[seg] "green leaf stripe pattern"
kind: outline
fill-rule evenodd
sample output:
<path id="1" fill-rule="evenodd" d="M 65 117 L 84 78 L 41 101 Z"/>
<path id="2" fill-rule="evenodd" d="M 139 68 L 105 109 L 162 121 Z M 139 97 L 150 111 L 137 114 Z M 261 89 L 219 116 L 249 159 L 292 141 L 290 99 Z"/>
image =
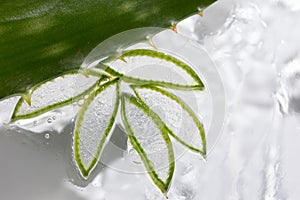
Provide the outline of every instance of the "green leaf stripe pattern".
<path id="1" fill-rule="evenodd" d="M 175 166 L 174 161 L 174 154 L 172 144 L 170 139 L 168 135 L 168 130 L 166 126 L 160 119 L 156 114 L 142 104 L 134 97 L 130 96 L 126 94 L 123 94 L 121 100 L 122 98 L 121 109 L 121 114 L 124 126 L 128 135 L 130 142 L 139 155 L 148 173 L 155 185 L 160 189 L 162 193 L 166 195 L 173 176 Z M 140 143 L 136 136 L 136 134 L 133 130 L 133 127 L 131 126 L 127 116 L 126 107 L 127 102 L 133 105 L 139 109 L 153 121 L 159 130 L 166 147 L 168 151 L 168 162 L 169 162 L 168 166 L 169 168 L 167 177 L 165 181 L 159 176 L 154 167 L 154 162 L 150 160 L 146 153 L 148 153 L 143 147 Z M 143 133 L 138 133 L 141 134 Z"/>
<path id="2" fill-rule="evenodd" d="M 100 84 L 108 79 L 106 75 L 93 72 L 94 71 L 85 71 L 84 74 L 79 71 L 69 71 L 60 76 L 53 79 L 48 80 L 37 85 L 30 89 L 28 93 L 23 95 L 18 102 L 15 108 L 12 116 L 11 121 L 12 122 L 22 119 L 26 119 L 38 116 L 45 113 L 68 105 L 78 101 L 83 98 L 91 92 Z M 80 80 L 83 78 L 88 79 L 92 79 L 86 84 L 90 86 L 81 92 L 75 95 L 71 94 L 66 98 L 65 96 L 61 98 L 57 98 L 58 92 L 56 88 L 55 88 L 58 84 L 66 91 L 71 88 L 63 88 L 66 87 L 63 79 L 66 77 L 71 77 L 73 81 L 76 81 L 78 76 L 82 76 Z M 61 79 L 57 84 L 53 84 L 53 86 L 47 86 L 52 83 L 59 78 Z M 37 98 L 39 98 L 38 102 L 34 103 L 35 93 L 39 93 L 38 94 Z M 41 103 L 46 105 L 34 107 Z"/>
<path id="3" fill-rule="evenodd" d="M 132 77 L 118 71 L 106 63 L 100 63 L 93 68 L 67 72 L 55 78 L 43 82 L 33 87 L 25 94 L 21 97 L 16 106 L 11 119 L 12 122 L 24 119 L 30 119 L 40 115 L 69 105 L 83 99 L 83 104 L 79 108 L 75 122 L 75 127 L 73 133 L 73 161 L 79 175 L 85 180 L 89 178 L 100 159 L 104 148 L 107 143 L 114 128 L 116 118 L 119 112 L 121 116 L 122 122 L 131 144 L 139 156 L 149 176 L 153 182 L 166 197 L 173 177 L 175 166 L 174 154 L 172 141 L 170 137 L 172 137 L 188 149 L 199 154 L 205 158 L 206 156 L 206 138 L 203 126 L 194 111 L 181 99 L 165 89 L 181 90 L 185 92 L 201 92 L 204 88 L 204 84 L 194 70 L 188 65 L 182 61 L 168 54 L 154 50 L 146 49 L 139 49 L 124 51 L 115 61 L 120 59 L 125 61 L 131 57 L 145 56 L 149 58 L 154 58 L 172 63 L 172 67 L 176 67 L 185 73 L 191 81 L 189 84 L 181 84 L 163 79 L 161 80 L 142 79 L 138 77 Z M 195 132 L 188 130 L 179 132 L 174 130 L 171 124 L 152 108 L 149 102 L 144 97 L 142 93 L 143 90 L 148 90 L 159 97 L 151 100 L 159 102 L 163 98 L 182 110 L 190 123 L 195 127 Z M 125 84 L 131 88 L 131 94 L 121 90 Z M 200 142 L 198 146 L 192 143 L 196 136 Z M 145 124 L 152 127 L 144 127 L 140 124 Z M 143 123 L 142 119 L 146 120 L 148 123 Z M 140 117 L 133 115 L 138 113 Z"/>
<path id="4" fill-rule="evenodd" d="M 105 143 L 114 123 L 119 103 L 119 89 L 118 78 L 108 82 L 101 86 L 99 86 L 97 90 L 93 91 L 83 105 L 77 117 L 75 125 L 74 134 L 73 145 L 74 149 L 74 159 L 77 166 L 82 176 L 87 179 L 91 171 L 96 165 L 99 159 L 103 149 Z M 104 102 L 107 104 L 112 103 L 112 107 L 110 116 L 108 120 L 104 121 L 103 127 L 106 127 L 103 129 L 98 129 L 94 127 L 94 124 L 87 124 L 89 123 L 98 115 L 105 111 L 100 110 L 104 108 L 99 95 L 103 93 L 109 88 L 115 86 L 115 98 L 114 102 Z M 92 134 L 97 134 L 95 133 L 90 133 L 86 132 L 87 130 L 94 131 L 98 131 L 99 137 L 97 138 L 99 142 L 97 146 L 93 152 L 88 146 L 91 143 L 95 141 L 95 138 L 89 136 Z M 85 137 L 83 140 L 81 136 L 85 132 Z M 83 159 L 87 159 L 86 164 L 84 163 Z M 93 119 L 87 119 L 85 118 L 92 118 Z M 106 117 L 104 115 L 100 117 Z M 86 155 L 90 153 L 92 155 Z M 80 149 L 83 148 L 84 150 Z M 85 158 L 82 157 L 85 156 Z"/>
<path id="5" fill-rule="evenodd" d="M 147 89 L 165 96 L 170 99 L 170 100 L 175 102 L 180 105 L 180 107 L 188 113 L 195 124 L 196 125 L 199 132 L 199 136 L 201 137 L 202 143 L 202 149 L 200 149 L 189 144 L 187 142 L 180 138 L 179 134 L 174 134 L 174 131 L 173 131 L 167 126 L 168 131 L 170 135 L 183 145 L 195 152 L 199 153 L 204 157 L 206 157 L 206 139 L 204 129 L 202 124 L 199 120 L 196 115 L 190 107 L 181 99 L 175 95 L 167 91 L 152 85 L 143 85 L 141 86 L 132 86 L 133 89 L 136 95 L 145 107 L 148 107 L 147 102 L 146 104 L 144 100 L 139 93 L 139 90 Z M 193 140 L 193 139 L 194 138 L 190 139 Z"/>
<path id="6" fill-rule="evenodd" d="M 144 84 L 150 84 L 163 87 L 172 89 L 185 90 L 200 90 L 200 91 L 204 89 L 204 85 L 203 83 L 195 71 L 188 65 L 180 60 L 165 53 L 156 51 L 155 50 L 145 49 L 139 49 L 135 50 L 129 50 L 124 52 L 119 58 L 120 59 L 126 62 L 126 58 L 133 57 L 142 56 L 146 56 L 152 58 L 157 58 L 172 63 L 177 67 L 182 70 L 189 75 L 192 79 L 194 83 L 190 85 L 191 84 L 185 85 L 179 84 L 165 81 L 151 80 L 147 80 L 134 77 L 128 76 L 125 74 L 120 73 L 115 70 L 110 66 L 108 64 L 100 63 L 97 67 L 101 69 L 114 76 L 122 77 L 122 80 L 131 84 L 135 84 L 135 85 L 139 84 L 143 85 Z"/>

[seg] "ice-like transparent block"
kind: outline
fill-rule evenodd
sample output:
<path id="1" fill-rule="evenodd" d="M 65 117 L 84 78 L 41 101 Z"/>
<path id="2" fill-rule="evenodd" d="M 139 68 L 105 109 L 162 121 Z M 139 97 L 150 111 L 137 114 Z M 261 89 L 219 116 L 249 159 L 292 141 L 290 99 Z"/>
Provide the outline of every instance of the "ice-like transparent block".
<path id="1" fill-rule="evenodd" d="M 159 176 L 164 182 L 168 179 L 169 175 L 170 162 L 169 157 L 169 153 L 166 141 L 163 137 L 163 135 L 161 132 L 161 127 L 151 118 L 142 110 L 132 103 L 126 98 L 125 102 L 125 115 L 132 130 L 134 135 L 140 144 L 149 160 L 153 165 L 155 171 Z"/>
<path id="2" fill-rule="evenodd" d="M 117 88 L 116 84 L 112 84 L 106 88 L 95 97 L 92 96 L 87 99 L 87 104 L 83 106 L 76 120 L 74 139 L 74 146 L 75 155 L 78 156 L 76 152 L 79 147 L 79 154 L 84 168 L 90 170 L 89 167 L 93 168 L 96 163 L 92 164 L 95 159 L 98 160 L 102 152 L 102 146 L 106 142 L 106 138 L 109 134 L 113 124 L 112 124 L 111 119 L 113 116 L 115 108 L 117 105 Z M 89 103 L 90 98 L 95 98 Z M 79 164 L 77 158 L 77 157 L 75 159 L 78 165 Z M 76 143 L 79 142 L 79 144 Z"/>
<path id="3" fill-rule="evenodd" d="M 183 108 L 181 104 L 157 91 L 152 90 L 147 88 L 136 88 L 137 93 L 141 98 L 153 111 L 157 113 L 164 122 L 172 131 L 176 136 L 188 145 L 201 151 L 203 147 L 202 145 L 201 134 L 196 124 L 188 111 Z M 188 93 L 185 95 L 193 95 Z"/>
<path id="4" fill-rule="evenodd" d="M 87 90 L 96 83 L 99 77 L 91 76 L 86 77 L 85 75 L 74 72 L 74 73 L 67 74 L 45 82 L 35 87 L 29 92 L 28 96 L 23 97 L 20 103 L 22 103 L 16 107 L 16 113 L 14 113 L 14 117 L 24 116 L 25 117 L 41 110 L 49 111 L 52 107 L 56 105 L 56 107 L 66 101 L 71 100 L 75 97 L 81 94 Z"/>
<path id="5" fill-rule="evenodd" d="M 192 85 L 196 84 L 194 79 L 184 70 L 173 63 L 159 58 L 154 58 L 146 56 L 136 56 L 132 57 L 125 57 L 126 62 L 119 60 L 114 61 L 107 64 L 114 69 L 119 72 L 126 75 L 130 75 L 133 77 L 141 79 L 150 80 L 169 82 L 174 84 L 187 85 Z M 180 78 L 178 79 L 178 75 Z"/>

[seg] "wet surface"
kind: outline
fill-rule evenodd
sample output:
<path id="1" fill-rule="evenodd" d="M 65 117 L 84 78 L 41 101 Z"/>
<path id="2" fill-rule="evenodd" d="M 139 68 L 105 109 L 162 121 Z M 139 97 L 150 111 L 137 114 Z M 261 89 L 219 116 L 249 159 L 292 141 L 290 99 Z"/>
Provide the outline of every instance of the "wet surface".
<path id="1" fill-rule="evenodd" d="M 222 80 L 226 97 L 226 114 L 221 135 L 205 163 L 199 156 L 192 153 L 186 153 L 177 160 L 174 179 L 169 192 L 169 200 L 230 199 L 284 199 L 297 200 L 300 195 L 300 162 L 298 158 L 300 135 L 300 96 L 299 92 L 300 50 L 300 16 L 299 5 L 294 1 L 237 1 L 221 0 L 204 11 L 204 17 L 194 16 L 178 24 L 178 32 L 203 46 L 215 63 Z M 1 170 L 0 193 L 4 199 L 16 199 L 20 197 L 24 199 L 104 199 L 112 200 L 127 199 L 138 199 L 156 200 L 164 199 L 145 174 L 138 173 L 130 174 L 129 169 L 139 168 L 141 165 L 128 162 L 123 140 L 120 148 L 116 150 L 117 139 L 105 149 L 116 157 L 109 157 L 107 161 L 110 165 L 95 171 L 89 184 L 82 182 L 72 167 L 72 161 L 65 158 L 70 157 L 71 135 L 72 127 L 65 127 L 62 134 L 56 131 L 37 134 L 18 130 L 8 130 L 7 125 L 0 125 L 0 156 Z M 0 123 L 7 122 L 16 99 L 0 103 Z M 127 171 L 115 170 L 119 165 Z M 120 154 L 123 150 L 125 155 Z"/>

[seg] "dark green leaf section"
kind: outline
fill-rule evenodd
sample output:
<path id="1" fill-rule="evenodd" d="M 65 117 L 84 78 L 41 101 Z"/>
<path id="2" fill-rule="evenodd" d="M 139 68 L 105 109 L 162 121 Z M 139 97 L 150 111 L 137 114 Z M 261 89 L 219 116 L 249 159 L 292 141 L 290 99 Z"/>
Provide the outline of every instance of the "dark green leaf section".
<path id="1" fill-rule="evenodd" d="M 190 107 L 181 99 L 175 95 L 163 89 L 156 87 L 152 85 L 144 85 L 140 86 L 131 86 L 133 89 L 136 95 L 142 104 L 149 109 L 150 109 L 147 104 L 143 101 L 143 99 L 139 94 L 138 89 L 149 89 L 167 97 L 171 99 L 170 100 L 174 101 L 182 107 L 190 116 L 196 125 L 199 132 L 199 137 L 201 137 L 202 145 L 202 149 L 199 149 L 189 144 L 185 141 L 180 138 L 181 137 L 177 135 L 167 126 L 168 131 L 170 135 L 183 145 L 188 148 L 192 151 L 199 153 L 205 158 L 206 158 L 206 138 L 204 129 L 202 124 L 196 115 Z"/>
<path id="2" fill-rule="evenodd" d="M 79 170 L 81 175 L 86 179 L 87 179 L 91 171 L 93 170 L 97 163 L 99 159 L 103 149 L 106 139 L 110 132 L 114 123 L 118 109 L 119 105 L 119 82 L 118 84 L 119 79 L 118 78 L 110 81 L 101 86 L 96 90 L 94 92 L 90 94 L 88 98 L 82 107 L 76 119 L 76 124 L 75 124 L 73 145 L 74 151 L 74 160 Z M 94 158 L 90 164 L 88 168 L 86 168 L 83 164 L 80 153 L 80 128 L 82 124 L 85 113 L 88 108 L 98 94 L 102 92 L 109 87 L 113 85 L 114 84 L 116 84 L 116 98 L 113 112 L 110 118 L 105 130 L 104 131 L 102 139 L 99 142 L 96 153 L 94 156 Z"/>
<path id="3" fill-rule="evenodd" d="M 132 146 L 136 150 L 140 157 L 150 177 L 156 186 L 160 189 L 162 193 L 166 195 L 168 191 L 173 175 L 175 167 L 174 154 L 172 144 L 170 139 L 168 135 L 168 130 L 165 125 L 158 116 L 158 115 L 139 102 L 139 100 L 127 94 L 122 94 L 121 99 L 121 115 L 123 122 L 125 128 L 129 139 Z M 142 147 L 135 135 L 127 117 L 125 105 L 125 100 L 132 104 L 144 112 L 148 117 L 154 121 L 157 126 L 161 131 L 161 134 L 167 146 L 168 150 L 169 164 L 169 169 L 167 181 L 163 181 L 159 176 L 155 170 L 153 165 L 150 159 L 148 158 L 147 153 Z"/>
<path id="4" fill-rule="evenodd" d="M 77 68 L 82 62 L 84 58 L 94 47 L 105 39 L 120 32 L 134 28 L 141 27 L 169 27 L 171 20 L 179 20 L 193 13 L 197 12 L 197 6 L 206 7 L 216 0 L 129 0 L 125 1 L 121 0 L 92 0 L 82 1 L 78 0 L 66 1 L 53 0 L 49 1 L 43 0 L 38 1 L 34 0 L 2 0 L 0 6 L 0 98 L 16 93 L 23 92 L 30 87 L 49 78 L 54 77 L 68 70 Z"/>

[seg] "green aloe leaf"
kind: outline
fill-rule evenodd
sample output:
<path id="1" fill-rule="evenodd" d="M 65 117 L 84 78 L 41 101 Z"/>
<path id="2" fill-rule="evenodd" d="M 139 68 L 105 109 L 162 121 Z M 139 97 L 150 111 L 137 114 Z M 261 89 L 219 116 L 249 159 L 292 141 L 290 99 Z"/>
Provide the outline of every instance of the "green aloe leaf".
<path id="1" fill-rule="evenodd" d="M 170 134 L 173 137 L 179 142 L 191 150 L 200 154 L 205 157 L 206 155 L 206 139 L 204 129 L 202 124 L 196 115 L 190 107 L 181 99 L 175 95 L 163 89 L 154 86 L 148 85 L 141 86 L 132 86 L 135 92 L 140 101 L 151 108 L 164 122 L 166 124 Z"/>
<path id="2" fill-rule="evenodd" d="M 167 88 L 175 89 L 188 90 L 204 90 L 204 85 L 201 80 L 197 74 L 189 65 L 182 61 L 174 57 L 162 52 L 156 50 L 144 49 L 137 49 L 135 50 L 129 50 L 124 52 L 120 57 L 120 59 L 115 60 L 106 64 L 99 63 L 98 67 L 104 70 L 114 76 L 122 76 L 122 80 L 129 83 L 142 85 L 145 84 L 150 84 Z M 151 70 L 156 72 L 155 76 L 147 77 L 150 73 L 145 72 L 136 76 L 131 76 L 126 73 L 141 67 L 143 67 L 144 72 L 148 67 Z M 178 75 L 182 76 L 181 80 L 172 76 L 171 73 L 177 73 L 177 77 Z M 168 71 L 159 71 L 165 69 L 169 67 Z"/>
<path id="3" fill-rule="evenodd" d="M 74 130 L 73 151 L 74 160 L 79 171 L 83 178 L 87 179 L 90 173 L 95 167 L 102 153 L 103 148 L 109 136 L 113 126 L 118 108 L 119 102 L 119 91 L 118 78 L 108 82 L 99 87 L 98 89 L 92 92 L 86 100 L 77 116 Z"/>
<path id="4" fill-rule="evenodd" d="M 86 71 L 81 73 L 77 71 L 71 71 L 53 79 L 48 80 L 37 85 L 32 88 L 25 94 L 21 97 L 16 106 L 11 120 L 14 121 L 21 119 L 26 119 L 34 117 L 47 112 L 70 104 L 84 98 L 84 96 L 88 94 L 102 81 L 106 80 L 107 76 L 91 71 Z"/>
<path id="5" fill-rule="evenodd" d="M 77 0 L 72 1 L 46 0 L 32 1 L 34 0 L 1 0 L 0 15 L 0 98 L 16 93 L 25 92 L 27 88 L 31 86 L 67 71 L 78 67 L 82 62 L 84 58 L 94 47 L 107 38 L 126 30 L 141 27 L 169 27 L 172 20 L 179 20 L 193 13 L 197 12 L 197 7 L 205 8 L 216 0 L 149 0 L 142 1 L 130 0 L 106 0 L 102 1 L 94 0 L 81 1 Z"/>
<path id="6" fill-rule="evenodd" d="M 123 122 L 131 144 L 136 151 L 140 157 L 150 177 L 156 186 L 166 195 L 170 185 L 173 176 L 174 170 L 174 154 L 172 144 L 170 139 L 168 135 L 168 130 L 165 125 L 156 114 L 142 104 L 134 97 L 130 96 L 126 94 L 122 94 L 121 113 Z"/>

